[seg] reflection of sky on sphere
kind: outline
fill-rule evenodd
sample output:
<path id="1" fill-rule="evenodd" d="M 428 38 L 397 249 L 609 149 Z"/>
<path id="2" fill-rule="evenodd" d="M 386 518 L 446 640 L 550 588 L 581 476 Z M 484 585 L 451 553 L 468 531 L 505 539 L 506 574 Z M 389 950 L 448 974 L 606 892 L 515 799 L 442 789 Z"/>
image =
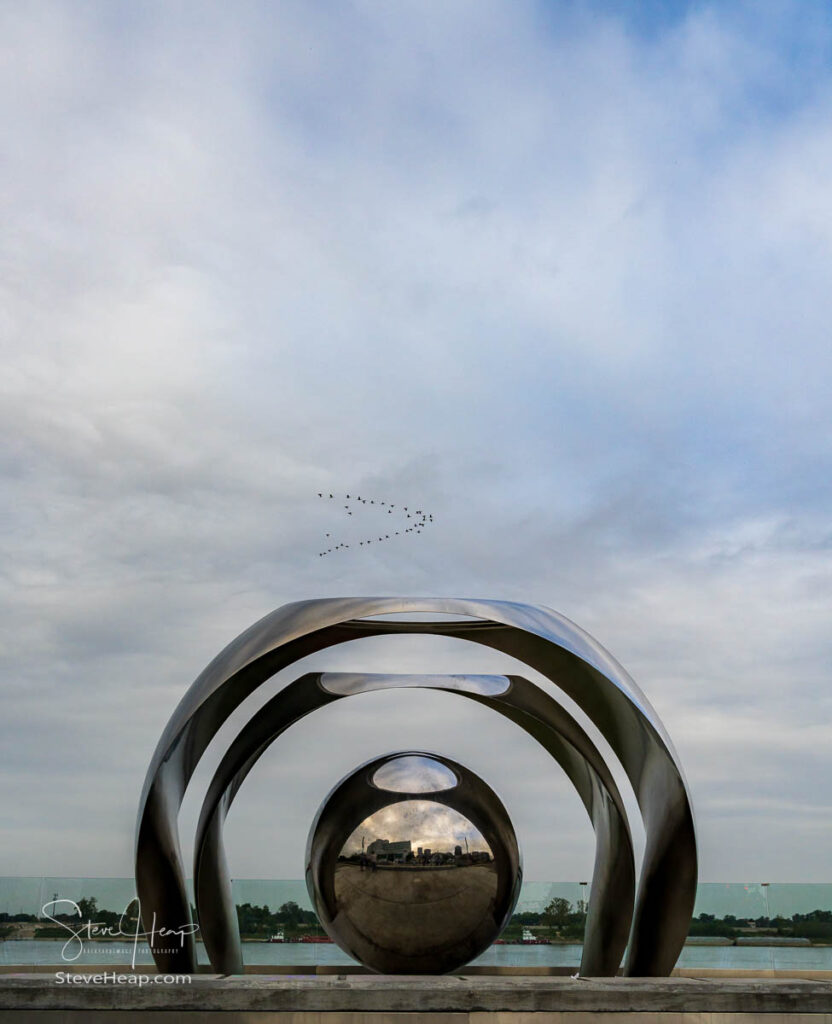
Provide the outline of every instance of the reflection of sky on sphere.
<path id="1" fill-rule="evenodd" d="M 379 788 L 399 793 L 431 793 L 454 788 L 457 784 L 456 775 L 449 767 L 432 758 L 420 755 L 408 755 L 392 759 L 380 767 L 373 775 L 373 784 Z"/>
<path id="2" fill-rule="evenodd" d="M 429 800 L 406 800 L 383 808 L 368 817 L 354 830 L 345 843 L 341 853 L 346 856 L 362 851 L 362 838 L 367 846 L 376 839 L 386 839 L 392 842 L 410 840 L 414 852 L 420 847 L 429 848 L 434 852 L 452 852 L 456 844 L 465 847 L 467 841 L 469 852 L 484 851 L 491 853 L 490 847 L 478 829 L 462 814 L 444 805 Z"/>

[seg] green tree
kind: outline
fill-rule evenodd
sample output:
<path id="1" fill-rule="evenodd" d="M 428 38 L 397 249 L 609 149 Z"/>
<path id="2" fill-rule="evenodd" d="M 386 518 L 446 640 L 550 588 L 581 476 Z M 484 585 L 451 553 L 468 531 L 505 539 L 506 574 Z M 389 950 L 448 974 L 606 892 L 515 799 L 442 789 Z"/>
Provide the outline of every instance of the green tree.
<path id="1" fill-rule="evenodd" d="M 565 926 L 568 922 L 572 909 L 570 902 L 564 898 L 560 897 L 554 897 L 543 911 L 542 917 L 545 924 L 552 930 L 558 930 Z"/>
<path id="2" fill-rule="evenodd" d="M 78 906 L 81 920 L 84 922 L 90 921 L 95 923 L 98 919 L 98 910 L 97 901 L 95 897 L 88 898 L 84 897 L 78 901 Z"/>
<path id="3" fill-rule="evenodd" d="M 293 901 L 289 901 L 280 906 L 277 912 L 277 917 L 281 922 L 291 926 L 296 926 L 303 920 L 303 912 L 297 903 Z"/>
<path id="4" fill-rule="evenodd" d="M 259 906 L 246 903 L 236 907 L 241 934 L 256 935 L 267 934 L 275 929 L 276 915 L 272 914 L 267 905 Z"/>
<path id="5" fill-rule="evenodd" d="M 511 919 L 511 924 L 527 927 L 533 925 L 541 925 L 542 914 L 538 912 L 524 911 L 513 915 Z"/>

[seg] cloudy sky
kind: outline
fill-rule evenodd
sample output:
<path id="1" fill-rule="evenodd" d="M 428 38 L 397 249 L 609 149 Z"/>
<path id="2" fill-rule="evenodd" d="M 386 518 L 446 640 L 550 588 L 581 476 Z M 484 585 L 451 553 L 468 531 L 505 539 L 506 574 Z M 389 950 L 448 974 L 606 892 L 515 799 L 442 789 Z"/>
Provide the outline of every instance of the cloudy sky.
<path id="1" fill-rule="evenodd" d="M 696 802 L 702 880 L 831 881 L 832 675 L 832 344 L 832 14 L 821 0 L 700 3 L 554 2 L 0 3 L 0 395 L 0 662 L 1 874 L 131 875 L 134 819 L 146 766 L 168 717 L 194 676 L 242 629 L 281 603 L 310 597 L 362 594 L 502 597 L 552 606 L 586 628 L 624 664 L 654 703 L 678 749 Z M 359 762 L 395 749 L 439 750 L 478 771 L 506 800 L 532 879 L 585 880 L 593 863 L 593 834 L 577 797 L 539 748 L 515 728 L 450 693 L 368 693 L 318 712 L 269 750 L 236 801 L 226 829 L 233 876 L 300 878 L 307 830 L 322 796 Z M 502 672 L 519 666 L 477 646 L 419 637 L 360 641 L 299 666 L 365 670 Z M 341 538 L 380 527 L 380 513 L 363 511 L 360 525 L 316 492 L 362 495 L 431 511 L 435 521 L 424 532 L 319 558 L 326 532 Z M 230 736 L 296 669 L 247 702 L 210 748 L 188 793 L 181 820 L 186 862 L 203 790 Z"/>

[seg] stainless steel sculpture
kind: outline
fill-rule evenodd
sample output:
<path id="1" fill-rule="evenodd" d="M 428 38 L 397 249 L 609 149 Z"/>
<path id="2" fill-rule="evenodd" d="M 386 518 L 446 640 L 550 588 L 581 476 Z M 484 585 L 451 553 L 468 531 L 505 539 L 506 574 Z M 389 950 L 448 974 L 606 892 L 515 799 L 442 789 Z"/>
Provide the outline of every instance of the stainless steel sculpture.
<path id="1" fill-rule="evenodd" d="M 381 689 L 418 687 L 447 692 L 472 699 L 509 718 L 537 740 L 560 763 L 584 803 L 596 833 L 596 854 L 580 972 L 586 976 L 613 976 L 617 971 L 627 942 L 633 911 L 634 887 L 634 857 L 625 808 L 616 785 L 599 751 L 578 723 L 553 698 L 520 676 L 356 674 L 358 673 L 309 673 L 289 684 L 259 710 L 234 739 L 210 782 L 197 827 L 194 858 L 194 889 L 201 936 L 213 967 L 222 974 L 242 973 L 243 961 L 223 837 L 224 820 L 245 778 L 271 743 L 302 717 L 332 701 Z"/>
<path id="2" fill-rule="evenodd" d="M 253 625 L 228 646 L 194 682 L 169 721 L 150 764 L 139 807 L 136 841 L 136 882 L 145 924 L 154 919 L 156 928 L 178 930 L 189 920 L 176 817 L 187 785 L 202 754 L 229 714 L 263 681 L 304 656 L 349 640 L 393 633 L 427 633 L 469 640 L 500 650 L 541 673 L 566 692 L 591 718 L 620 760 L 633 787 L 644 821 L 646 840 L 625 973 L 632 975 L 669 975 L 683 944 L 694 903 L 697 867 L 694 819 L 683 773 L 670 740 L 650 703 L 620 665 L 584 631 L 550 609 L 507 602 L 455 599 L 344 598 L 301 602 L 284 606 Z M 180 949 L 154 951 L 161 971 L 194 971 L 196 966 L 193 941 L 187 938 Z M 469 616 L 461 621 L 383 621 L 367 617 L 411 612 Z"/>
<path id="3" fill-rule="evenodd" d="M 406 750 L 376 758 L 347 775 L 323 801 L 310 830 L 306 856 L 306 883 L 320 922 L 333 940 L 358 961 L 379 973 L 445 973 L 468 963 L 491 945 L 510 918 L 520 892 L 522 866 L 518 845 L 508 814 L 495 792 L 468 768 L 441 755 Z M 464 831 L 467 852 L 455 845 L 451 825 Z M 384 830 L 385 837 L 373 835 L 374 819 L 379 819 L 374 828 Z M 373 840 L 364 848 L 368 829 Z"/>

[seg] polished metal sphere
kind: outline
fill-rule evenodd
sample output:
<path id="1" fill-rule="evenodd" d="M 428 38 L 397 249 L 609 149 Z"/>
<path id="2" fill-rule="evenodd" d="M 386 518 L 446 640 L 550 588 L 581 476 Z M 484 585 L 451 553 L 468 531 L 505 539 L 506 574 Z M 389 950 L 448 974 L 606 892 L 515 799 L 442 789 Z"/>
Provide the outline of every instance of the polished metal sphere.
<path id="1" fill-rule="evenodd" d="M 408 751 L 388 754 L 363 765 L 341 780 L 323 802 L 309 832 L 306 855 L 306 882 L 315 910 L 329 936 L 347 953 L 374 971 L 390 974 L 447 972 L 466 964 L 491 945 L 509 921 L 518 897 L 522 878 L 522 858 L 508 814 L 496 794 L 472 771 L 442 755 Z"/>

